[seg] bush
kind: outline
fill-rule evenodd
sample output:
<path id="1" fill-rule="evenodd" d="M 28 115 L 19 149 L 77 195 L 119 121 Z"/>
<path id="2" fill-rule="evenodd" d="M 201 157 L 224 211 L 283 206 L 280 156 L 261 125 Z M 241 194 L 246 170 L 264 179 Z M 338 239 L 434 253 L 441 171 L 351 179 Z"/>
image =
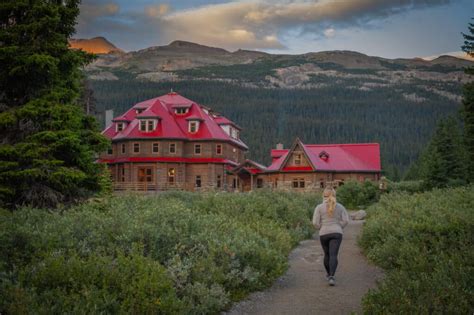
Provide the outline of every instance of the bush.
<path id="1" fill-rule="evenodd" d="M 423 181 L 417 181 L 413 180 L 415 181 L 409 181 L 393 182 L 389 181 L 387 187 L 387 191 L 390 192 L 405 192 L 413 194 L 413 193 L 417 193 L 425 191 L 426 186 Z"/>
<path id="2" fill-rule="evenodd" d="M 368 257 L 386 270 L 386 277 L 377 289 L 369 291 L 363 301 L 364 313 L 377 313 L 458 314 L 472 314 L 474 310 L 474 228 L 474 186 L 463 188 L 437 190 L 420 194 L 396 193 L 383 196 L 379 203 L 368 209 L 368 218 L 359 242 Z"/>
<path id="3" fill-rule="evenodd" d="M 351 209 L 356 209 L 360 207 L 365 207 L 370 205 L 378 201 L 380 194 L 379 190 L 375 183 L 370 181 L 366 181 L 362 183 L 357 181 L 348 181 L 342 186 L 337 189 L 337 198 L 346 208 Z"/>
<path id="4" fill-rule="evenodd" d="M 0 300 L 0 313 L 101 313 L 183 313 L 190 314 L 217 313 L 250 292 L 269 285 L 287 269 L 287 254 L 299 241 L 312 235 L 311 216 L 318 197 L 314 195 L 264 191 L 246 194 L 170 192 L 152 196 L 131 195 L 107 198 L 78 206 L 63 213 L 27 208 L 0 213 L 0 295 L 8 298 Z"/>

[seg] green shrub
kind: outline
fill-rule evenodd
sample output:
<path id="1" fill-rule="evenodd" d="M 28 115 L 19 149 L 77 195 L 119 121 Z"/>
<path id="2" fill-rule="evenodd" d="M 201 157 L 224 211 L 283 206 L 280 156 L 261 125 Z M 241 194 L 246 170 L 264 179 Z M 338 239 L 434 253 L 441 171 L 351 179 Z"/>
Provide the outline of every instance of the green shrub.
<path id="1" fill-rule="evenodd" d="M 313 230 L 310 219 L 319 196 L 308 194 L 284 193 L 262 191 L 246 194 L 170 192 L 152 196 L 133 195 L 109 197 L 75 207 L 63 213 L 27 208 L 0 213 L 0 296 L 9 297 L 0 301 L 0 313 L 161 313 L 181 313 L 192 314 L 217 313 L 252 291 L 269 285 L 287 269 L 287 256 L 293 246 L 303 239 L 311 236 Z"/>
<path id="2" fill-rule="evenodd" d="M 377 289 L 370 291 L 363 299 L 364 313 L 445 314 L 472 314 L 474 310 L 474 240 L 474 186 L 463 188 L 437 190 L 420 194 L 397 193 L 384 195 L 379 203 L 368 209 L 368 218 L 359 242 L 368 257 L 377 264 L 386 270 L 386 277 Z"/>
<path id="3" fill-rule="evenodd" d="M 365 207 L 370 205 L 378 201 L 380 194 L 379 190 L 375 183 L 370 181 L 366 181 L 362 183 L 357 181 L 348 181 L 342 186 L 337 189 L 337 197 L 340 202 L 347 208 L 352 209 L 356 209 L 360 207 Z"/>
<path id="4" fill-rule="evenodd" d="M 387 187 L 387 191 L 390 192 L 407 192 L 412 194 L 422 192 L 426 190 L 423 181 L 418 181 L 412 180 L 414 181 L 409 181 L 393 182 L 389 181 Z"/>

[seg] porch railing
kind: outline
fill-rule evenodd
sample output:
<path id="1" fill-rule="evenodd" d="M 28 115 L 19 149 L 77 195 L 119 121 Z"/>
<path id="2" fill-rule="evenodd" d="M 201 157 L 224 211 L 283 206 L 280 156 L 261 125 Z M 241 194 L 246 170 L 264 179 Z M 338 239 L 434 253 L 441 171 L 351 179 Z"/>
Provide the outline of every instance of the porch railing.
<path id="1" fill-rule="evenodd" d="M 159 184 L 147 182 L 114 182 L 113 187 L 115 191 L 152 191 L 175 190 L 181 190 L 183 189 L 182 185 L 176 184 L 163 183 Z"/>

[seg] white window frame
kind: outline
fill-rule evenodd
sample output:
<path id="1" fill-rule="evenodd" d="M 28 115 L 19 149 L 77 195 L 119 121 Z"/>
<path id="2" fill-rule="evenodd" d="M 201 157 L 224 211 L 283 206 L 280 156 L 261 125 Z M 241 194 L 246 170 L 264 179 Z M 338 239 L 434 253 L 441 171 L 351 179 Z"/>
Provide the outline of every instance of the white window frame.
<path id="1" fill-rule="evenodd" d="M 159 152 L 159 146 L 160 148 L 159 142 L 154 142 L 153 141 L 151 150 L 152 154 L 158 154 Z M 154 151 L 155 145 L 157 146 L 157 151 Z"/>
<path id="2" fill-rule="evenodd" d="M 169 143 L 169 147 L 168 150 L 169 148 L 169 153 L 172 154 L 176 154 L 177 150 L 177 146 L 176 143 Z M 174 145 L 174 149 L 173 153 L 171 150 L 171 146 Z"/>
<path id="3" fill-rule="evenodd" d="M 157 120 L 155 119 L 140 119 L 139 130 L 143 132 L 151 132 L 155 130 L 156 130 L 157 124 Z M 150 122 L 152 122 L 152 129 L 149 128 Z M 144 125 L 145 129 L 142 128 Z"/>
<path id="4" fill-rule="evenodd" d="M 184 107 L 179 107 L 175 108 L 175 114 L 178 115 L 183 115 L 187 114 L 189 109 Z"/>
<path id="5" fill-rule="evenodd" d="M 135 142 L 133 143 L 132 152 L 133 154 L 137 154 L 140 153 L 141 148 L 139 147 L 141 147 L 139 142 Z M 135 146 L 138 145 L 138 151 L 135 151 Z"/>
<path id="6" fill-rule="evenodd" d="M 194 144 L 194 154 L 197 155 L 201 155 L 202 153 L 202 144 Z M 199 148 L 199 154 L 196 149 Z"/>
<path id="7" fill-rule="evenodd" d="M 195 178 L 195 187 L 197 188 L 201 188 L 202 186 L 202 176 L 200 175 L 196 175 Z M 199 186 L 197 185 L 198 179 L 199 177 Z"/>
<path id="8" fill-rule="evenodd" d="M 200 123 L 200 122 L 196 120 L 192 120 L 188 122 L 188 132 L 191 133 L 197 133 L 199 131 Z M 192 131 L 192 126 L 194 125 L 195 127 L 195 131 Z"/>
<path id="9" fill-rule="evenodd" d="M 120 132 L 126 129 L 127 125 L 127 123 L 123 122 L 117 122 L 116 125 L 116 132 Z"/>

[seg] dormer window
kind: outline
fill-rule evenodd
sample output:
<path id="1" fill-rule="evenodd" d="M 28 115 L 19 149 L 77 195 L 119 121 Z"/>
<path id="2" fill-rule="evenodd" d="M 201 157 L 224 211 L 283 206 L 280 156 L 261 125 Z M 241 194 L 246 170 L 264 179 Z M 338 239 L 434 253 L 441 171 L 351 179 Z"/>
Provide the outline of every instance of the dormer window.
<path id="1" fill-rule="evenodd" d="M 327 152 L 323 151 L 319 154 L 319 156 L 321 159 L 326 161 L 329 157 L 329 154 Z"/>
<path id="2" fill-rule="evenodd" d="M 230 127 L 230 136 L 233 138 L 238 139 L 239 137 L 239 131 L 236 129 L 232 127 Z"/>
<path id="3" fill-rule="evenodd" d="M 184 107 L 177 107 L 179 108 L 175 108 L 175 114 L 180 115 L 184 115 L 188 113 L 188 108 Z"/>
<path id="4" fill-rule="evenodd" d="M 189 121 L 188 127 L 188 131 L 191 133 L 196 133 L 199 129 L 199 121 Z"/>
<path id="5" fill-rule="evenodd" d="M 136 108 L 135 110 L 136 114 L 140 114 L 146 109 L 142 108 Z"/>
<path id="6" fill-rule="evenodd" d="M 118 122 L 116 125 L 116 132 L 120 132 L 124 130 L 126 125 L 126 124 L 122 122 Z"/>
<path id="7" fill-rule="evenodd" d="M 150 132 L 155 130 L 157 125 L 157 120 L 155 119 L 141 119 L 140 121 L 139 130 L 145 132 Z"/>

